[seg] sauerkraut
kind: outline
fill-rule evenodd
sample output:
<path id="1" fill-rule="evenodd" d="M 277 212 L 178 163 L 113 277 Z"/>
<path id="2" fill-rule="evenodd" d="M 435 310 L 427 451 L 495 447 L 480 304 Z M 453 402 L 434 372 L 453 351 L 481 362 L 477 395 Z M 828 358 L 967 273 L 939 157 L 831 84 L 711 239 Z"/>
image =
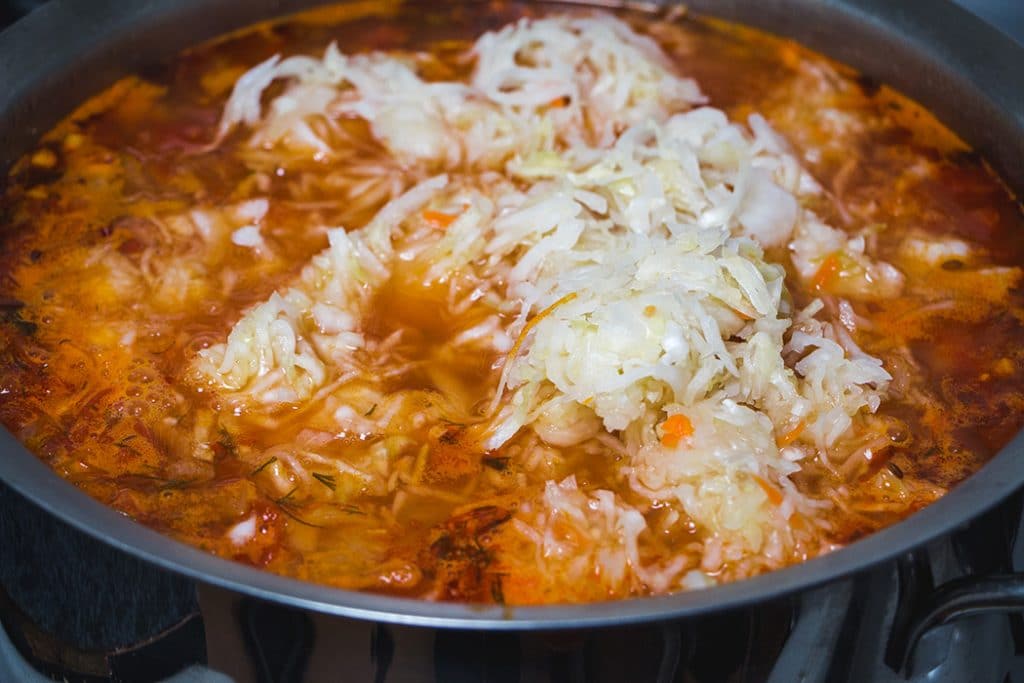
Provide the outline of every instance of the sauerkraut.
<path id="1" fill-rule="evenodd" d="M 985 166 L 916 105 L 792 44 L 717 22 L 508 4 L 450 7 L 356 3 L 200 45 L 162 74 L 123 80 L 64 122 L 14 168 L 0 203 L 6 243 L 0 263 L 0 420 L 65 478 L 131 517 L 220 556 L 325 585 L 431 599 L 521 604 L 603 600 L 704 588 L 812 558 L 907 516 L 981 465 L 1024 422 L 1024 294 L 1020 288 L 1024 218 Z"/>
<path id="2" fill-rule="evenodd" d="M 370 294 L 385 282 L 400 255 L 391 245 L 391 233 L 405 233 L 404 260 L 423 262 L 426 280 L 445 280 L 467 270 L 502 294 L 496 311 L 516 314 L 504 331 L 517 341 L 505 358 L 483 435 L 483 447 L 494 452 L 527 428 L 556 448 L 594 440 L 597 430 L 620 443 L 620 475 L 646 503 L 678 506 L 678 522 L 697 524 L 715 550 L 704 554 L 699 570 L 717 572 L 722 558 L 758 555 L 780 564 L 796 543 L 788 520 L 797 510 L 812 515 L 815 507 L 788 479 L 807 457 L 824 457 L 859 416 L 877 409 L 891 378 L 879 361 L 836 332 L 833 321 L 819 319 L 820 301 L 795 311 L 782 267 L 766 259 L 764 248 L 789 247 L 800 275 L 812 280 L 827 255 L 841 252 L 877 297 L 898 291 L 902 276 L 893 266 L 866 258 L 861 241 L 823 223 L 802 201 L 821 189 L 762 116 L 751 114 L 748 125 L 731 122 L 723 111 L 705 105 L 696 83 L 676 74 L 657 44 L 606 14 L 526 19 L 479 38 L 468 53 L 476 62 L 468 81 L 423 81 L 402 56 L 374 53 L 347 58 L 332 44 L 320 61 L 306 57 L 272 58 L 241 77 L 225 109 L 221 132 L 244 123 L 251 145 L 308 146 L 311 154 L 330 153 L 330 144 L 313 133 L 310 121 L 355 115 L 365 119 L 376 138 L 400 161 L 467 172 L 421 183 L 384 207 L 365 228 L 330 230 L 331 247 L 309 265 L 296 285 L 248 312 L 222 344 L 200 352 L 195 371 L 217 389 L 261 403 L 298 402 L 347 369 L 352 351 L 364 347 L 361 326 Z M 580 575 L 597 560 L 607 581 L 628 591 L 648 569 L 637 551 L 636 535 L 647 526 L 642 515 L 604 490 L 585 495 L 571 478 L 548 486 L 529 509 L 542 557 L 571 555 Z M 600 560 L 564 550 L 550 537 L 556 520 L 587 525 L 588 495 L 595 495 L 609 526 L 594 532 Z M 413 227 L 421 208 L 450 220 L 443 235 Z M 664 590 L 679 586 L 693 566 L 678 562 L 656 582 Z M 275 79 L 288 80 L 282 93 L 261 108 L 261 92 Z M 666 439 L 663 426 L 676 416 L 688 425 L 684 438 Z M 799 427 L 801 433 L 781 450 L 777 438 Z"/>

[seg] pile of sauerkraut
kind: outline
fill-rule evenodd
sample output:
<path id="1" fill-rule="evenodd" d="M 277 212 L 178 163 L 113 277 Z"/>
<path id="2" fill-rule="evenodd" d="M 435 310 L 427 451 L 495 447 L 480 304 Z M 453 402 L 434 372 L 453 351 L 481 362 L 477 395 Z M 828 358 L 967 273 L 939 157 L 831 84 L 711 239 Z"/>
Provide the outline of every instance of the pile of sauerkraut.
<path id="1" fill-rule="evenodd" d="M 241 407 L 301 404 L 345 384 L 364 370 L 359 355 L 373 351 L 363 328 L 376 294 L 400 263 L 418 262 L 424 284 L 471 279 L 475 298 L 490 302 L 494 315 L 461 335 L 462 343 L 491 352 L 501 365 L 492 400 L 479 415 L 480 448 L 494 453 L 531 430 L 538 449 L 569 448 L 593 441 L 610 460 L 631 500 L 570 477 L 552 482 L 519 506 L 507 530 L 533 551 L 523 557 L 567 581 L 595 575 L 611 594 L 644 587 L 655 592 L 707 585 L 724 562 L 778 567 L 792 552 L 824 503 L 804 497 L 789 479 L 807 458 L 824 458 L 859 417 L 877 410 L 890 378 L 880 361 L 859 349 L 842 326 L 824 317 L 820 301 L 797 311 L 787 290 L 786 271 L 765 253 L 788 248 L 797 273 L 811 292 L 822 272 L 839 268 L 862 277 L 877 293 L 899 292 L 903 277 L 894 267 L 865 257 L 863 243 L 826 224 L 804 205 L 822 190 L 761 116 L 737 123 L 706 103 L 697 84 L 677 72 L 655 42 L 608 14 L 570 14 L 521 21 L 480 37 L 467 55 L 475 65 L 466 81 L 426 81 L 409 54 L 375 52 L 349 56 L 332 46 L 321 56 L 274 57 L 241 76 L 224 110 L 218 139 L 242 134 L 253 149 L 280 150 L 289 158 L 329 159 L 345 153 L 339 119 L 360 117 L 402 173 L 394 198 L 364 227 L 329 226 L 329 247 L 307 264 L 297 279 L 239 319 L 225 341 L 201 351 L 193 364 L 193 378 Z M 648 560 L 641 547 L 656 509 L 659 533 L 686 526 L 700 531 L 679 558 Z M 248 205 L 260 215 L 238 220 L 233 240 L 258 251 L 265 204 Z M 341 429 L 375 420 L 340 406 L 334 413 Z M 515 450 L 514 458 L 538 457 L 527 448 Z"/>

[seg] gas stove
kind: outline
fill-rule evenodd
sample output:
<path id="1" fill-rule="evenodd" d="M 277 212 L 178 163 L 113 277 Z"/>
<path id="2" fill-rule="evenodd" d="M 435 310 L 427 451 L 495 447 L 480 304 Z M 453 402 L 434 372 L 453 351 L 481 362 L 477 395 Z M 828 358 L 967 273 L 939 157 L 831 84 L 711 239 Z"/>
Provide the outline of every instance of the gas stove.
<path id="1" fill-rule="evenodd" d="M 1019 494 L 957 532 L 872 571 L 782 599 L 711 617 L 625 627 L 565 632 L 481 632 L 398 626 L 325 616 L 264 602 L 210 586 L 199 586 L 120 553 L 69 528 L 6 489 L 0 496 L 0 534 L 5 550 L 0 560 L 0 681 L 64 680 L 71 681 L 320 681 L 324 680 L 541 682 L 546 681 L 642 681 L 810 683 L 1024 681 L 1024 624 L 1011 602 L 988 602 L 975 586 L 967 602 L 945 602 L 933 620 L 936 587 L 968 575 L 991 575 L 1024 569 L 1023 496 Z M 990 608 L 977 615 L 957 618 L 959 607 L 971 610 Z M 949 616 L 950 623 L 924 628 Z"/>
<path id="2" fill-rule="evenodd" d="M 1024 569 L 1024 493 L 1018 494 L 965 527 L 876 569 L 781 599 L 710 617 L 624 627 L 565 632 L 480 632 L 408 627 L 330 617 L 268 603 L 182 578 L 125 555 L 66 526 L 0 484 L 0 681 L 168 681 L 201 683 L 351 680 L 384 683 L 401 681 L 590 682 L 641 681 L 810 683 L 1024 681 L 1024 619 L 1015 611 L 1024 608 L 1024 579 L 965 584 L 962 577 L 1001 576 Z M 1024 42 L 1024 4 L 1007 0 L 958 0 L 1009 34 Z M 43 2 L 39 0 L 0 0 L 0 27 Z"/>

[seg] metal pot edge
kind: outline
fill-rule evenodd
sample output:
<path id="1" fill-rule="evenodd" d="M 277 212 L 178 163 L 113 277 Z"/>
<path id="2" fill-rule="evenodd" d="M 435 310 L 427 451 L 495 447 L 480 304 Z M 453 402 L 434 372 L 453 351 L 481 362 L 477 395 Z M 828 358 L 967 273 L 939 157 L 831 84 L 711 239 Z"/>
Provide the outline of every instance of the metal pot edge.
<path id="1" fill-rule="evenodd" d="M 987 465 L 940 500 L 902 522 L 830 554 L 757 577 L 700 591 L 603 603 L 512 608 L 435 603 L 334 589 L 271 574 L 212 556 L 146 528 L 91 499 L 60 478 L 5 431 L 0 436 L 0 479 L 53 515 L 116 548 L 191 578 L 257 597 L 329 614 L 408 625 L 512 630 L 596 627 L 689 616 L 736 608 L 828 582 L 896 556 L 952 530 L 998 503 L 1024 483 L 1024 433 L 1019 435 Z M 1013 187 L 1024 187 L 1024 70 L 1007 80 L 1003 73 L 1024 62 L 1024 48 L 945 0 L 925 8 L 877 0 L 814 2 L 810 0 L 767 0 L 761 3 L 699 1 L 692 4 L 698 11 L 748 23 L 781 35 L 801 27 L 808 34 L 795 36 L 807 45 L 886 81 L 934 109 L 955 131 L 972 124 L 975 135 L 964 136 L 984 154 L 994 143 L 1010 141 L 991 160 Z M 0 98 L 0 169 L 10 163 L 68 110 L 52 103 L 56 94 L 73 104 L 158 55 L 165 55 L 245 24 L 325 2 L 321 0 L 254 0 L 241 6 L 228 0 L 145 0 L 128 8 L 116 0 L 56 0 L 0 34 L 0 82 L 10 84 Z M 885 50 L 866 51 L 854 40 L 850 50 L 830 49 L 829 41 L 844 30 L 852 36 L 871 36 L 910 61 L 885 59 Z M 203 18 L 202 29 L 183 38 L 161 28 Z M 907 70 L 942 68 L 944 54 L 951 69 L 907 83 Z M 955 106 L 946 99 L 945 112 L 929 100 L 948 98 L 951 91 L 960 91 Z M 921 17 L 944 20 L 944 29 L 935 31 Z M 53 51 L 52 36 L 68 38 Z M 39 116 L 34 126 L 25 123 L 34 110 Z M 77 71 L 91 69 L 88 78 L 74 78 Z M 752 18 L 751 4 L 761 12 Z M 38 112 L 48 102 L 49 113 Z M 956 28 L 968 35 L 958 39 Z"/>

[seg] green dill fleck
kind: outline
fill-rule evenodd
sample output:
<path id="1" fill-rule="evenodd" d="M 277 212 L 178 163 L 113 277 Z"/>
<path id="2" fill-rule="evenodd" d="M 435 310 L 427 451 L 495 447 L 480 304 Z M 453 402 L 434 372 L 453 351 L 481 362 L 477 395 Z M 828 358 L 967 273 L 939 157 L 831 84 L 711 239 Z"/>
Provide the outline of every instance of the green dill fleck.
<path id="1" fill-rule="evenodd" d="M 131 441 L 137 437 L 133 434 L 124 437 L 116 442 L 115 443 L 116 446 L 121 449 L 128 452 L 137 457 L 142 457 L 142 453 L 131 445 Z"/>
<path id="2" fill-rule="evenodd" d="M 136 473 L 131 476 L 139 480 L 155 484 L 158 491 L 168 491 L 183 488 L 198 481 L 197 479 L 174 478 L 169 479 L 158 474 L 152 474 Z"/>
<path id="3" fill-rule="evenodd" d="M 340 509 L 349 514 L 358 515 L 364 515 L 366 514 L 363 510 L 358 507 L 354 505 L 348 504 L 340 505 Z"/>
<path id="4" fill-rule="evenodd" d="M 255 475 L 259 473 L 272 464 L 277 461 L 277 456 L 272 456 L 252 471 L 251 475 Z"/>
<path id="5" fill-rule="evenodd" d="M 286 506 L 281 505 L 280 508 L 282 512 L 290 518 L 299 523 L 305 526 L 316 528 L 323 528 L 323 526 L 309 522 L 301 518 L 293 512 L 289 510 Z"/>
<path id="6" fill-rule="evenodd" d="M 162 491 L 166 491 L 184 488 L 193 483 L 195 480 L 187 479 L 171 479 L 165 481 L 158 489 Z"/>
<path id="7" fill-rule="evenodd" d="M 372 416 L 379 404 L 375 403 L 364 413 L 364 417 L 368 417 Z"/>
<path id="8" fill-rule="evenodd" d="M 273 500 L 278 506 L 284 507 L 296 504 L 293 498 L 293 496 L 297 490 L 298 486 L 295 486 L 280 498 Z"/>
<path id="9" fill-rule="evenodd" d="M 294 487 L 283 496 L 273 500 L 273 501 L 286 516 L 303 525 L 315 528 L 322 528 L 322 525 L 314 524 L 303 519 L 294 512 L 294 508 L 299 505 L 292 498 L 298 487 Z"/>
<path id="10" fill-rule="evenodd" d="M 335 477 L 332 475 L 317 473 L 313 472 L 312 476 L 318 481 L 329 489 L 333 491 L 336 489 L 336 484 Z"/>

